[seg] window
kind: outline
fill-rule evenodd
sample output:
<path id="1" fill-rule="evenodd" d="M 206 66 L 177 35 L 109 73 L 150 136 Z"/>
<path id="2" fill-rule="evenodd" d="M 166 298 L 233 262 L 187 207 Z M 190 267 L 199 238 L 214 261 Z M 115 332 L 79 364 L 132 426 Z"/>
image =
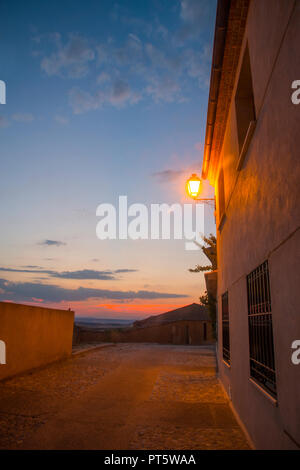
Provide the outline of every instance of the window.
<path id="1" fill-rule="evenodd" d="M 223 168 L 221 168 L 218 178 L 218 202 L 219 220 L 219 224 L 221 224 L 223 215 L 224 215 L 225 211 L 225 200 L 224 181 L 224 175 Z"/>
<path id="2" fill-rule="evenodd" d="M 189 325 L 186 325 L 185 328 L 185 344 L 191 344 L 191 341 L 189 331 Z"/>
<path id="3" fill-rule="evenodd" d="M 207 325 L 205 322 L 203 325 L 203 338 L 206 342 L 207 338 Z"/>
<path id="4" fill-rule="evenodd" d="M 251 377 L 267 390 L 272 396 L 276 397 L 276 380 L 274 354 L 273 333 L 270 288 L 268 262 L 266 261 L 247 276 L 248 312 L 249 334 L 250 358 L 250 373 Z"/>
<path id="5" fill-rule="evenodd" d="M 237 124 L 237 129 L 239 148 L 240 156 L 239 154 L 238 170 L 241 168 L 251 140 L 255 128 L 256 120 L 254 98 L 252 82 L 251 68 L 249 50 L 247 45 L 245 52 L 241 68 L 235 99 L 236 116 Z"/>
<path id="6" fill-rule="evenodd" d="M 223 354 L 223 358 L 226 362 L 230 364 L 230 345 L 229 324 L 229 318 L 228 297 L 228 292 L 227 292 L 222 295 L 222 336 Z"/>

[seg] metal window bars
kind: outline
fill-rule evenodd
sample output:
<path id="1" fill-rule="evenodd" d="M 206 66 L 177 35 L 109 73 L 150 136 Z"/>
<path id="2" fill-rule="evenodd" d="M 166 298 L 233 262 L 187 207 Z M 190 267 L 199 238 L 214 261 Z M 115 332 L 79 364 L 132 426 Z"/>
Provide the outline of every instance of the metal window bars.
<path id="1" fill-rule="evenodd" d="M 230 344 L 229 323 L 229 316 L 228 295 L 228 291 L 222 295 L 222 340 L 223 354 L 223 358 L 226 362 L 230 364 Z"/>
<path id="2" fill-rule="evenodd" d="M 276 397 L 276 379 L 274 353 L 272 317 L 270 288 L 268 262 L 267 260 L 247 276 L 248 312 L 249 336 L 250 358 L 250 375 L 256 381 L 274 397 Z"/>

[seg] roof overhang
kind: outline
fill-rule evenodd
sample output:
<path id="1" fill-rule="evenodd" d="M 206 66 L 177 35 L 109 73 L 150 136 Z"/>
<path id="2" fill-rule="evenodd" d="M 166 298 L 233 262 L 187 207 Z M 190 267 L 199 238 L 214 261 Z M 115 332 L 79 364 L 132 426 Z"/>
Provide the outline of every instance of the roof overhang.
<path id="1" fill-rule="evenodd" d="M 246 21 L 250 0 L 218 0 L 215 30 L 209 94 L 204 154 L 202 170 L 202 179 L 209 179 L 210 183 L 214 184 L 220 154 L 223 142 L 229 110 L 236 73 L 245 29 Z"/>

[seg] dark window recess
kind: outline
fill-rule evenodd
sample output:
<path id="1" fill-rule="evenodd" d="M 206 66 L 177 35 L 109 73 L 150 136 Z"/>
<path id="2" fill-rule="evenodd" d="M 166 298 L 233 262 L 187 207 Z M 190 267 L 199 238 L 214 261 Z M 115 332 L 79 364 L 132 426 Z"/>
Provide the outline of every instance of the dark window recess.
<path id="1" fill-rule="evenodd" d="M 218 202 L 219 218 L 219 222 L 220 224 L 223 214 L 224 216 L 225 210 L 225 199 L 224 180 L 224 173 L 222 167 L 221 169 L 218 178 Z"/>
<path id="2" fill-rule="evenodd" d="M 268 262 L 266 261 L 247 276 L 248 311 L 249 333 L 250 359 L 250 376 L 254 379 L 273 396 L 276 397 L 276 379 L 274 353 L 272 317 L 270 289 Z"/>
<path id="3" fill-rule="evenodd" d="M 228 363 L 230 363 L 230 345 L 229 324 L 229 318 L 228 297 L 228 292 L 227 292 L 222 295 L 222 337 L 223 355 L 223 359 Z"/>
<path id="4" fill-rule="evenodd" d="M 185 332 L 185 336 L 186 336 L 185 340 L 185 344 L 190 344 L 190 340 L 189 327 L 190 326 L 186 325 Z"/>
<path id="5" fill-rule="evenodd" d="M 243 148 L 248 132 L 252 132 L 251 127 L 251 123 L 255 122 L 256 118 L 254 99 L 251 70 L 249 50 L 247 45 L 245 52 L 241 68 L 235 99 L 236 117 L 239 148 L 239 152 L 241 152 Z"/>
<path id="6" fill-rule="evenodd" d="M 203 325 L 203 339 L 206 340 L 207 340 L 207 325 L 205 322 Z"/>

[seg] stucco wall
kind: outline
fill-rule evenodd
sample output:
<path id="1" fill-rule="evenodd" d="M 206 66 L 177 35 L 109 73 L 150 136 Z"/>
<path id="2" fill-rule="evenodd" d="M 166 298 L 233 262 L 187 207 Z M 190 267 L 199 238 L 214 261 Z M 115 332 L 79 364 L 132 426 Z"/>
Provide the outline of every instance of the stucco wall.
<path id="1" fill-rule="evenodd" d="M 196 345 L 203 344 L 214 341 L 211 322 L 189 321 L 178 321 L 157 326 L 153 326 L 141 328 L 124 329 L 122 330 L 115 329 L 99 332 L 82 328 L 79 329 L 79 335 L 77 332 L 77 342 L 151 342 L 165 344 L 187 344 Z M 206 324 L 207 334 L 207 340 L 204 339 L 204 323 Z"/>
<path id="2" fill-rule="evenodd" d="M 5 378 L 46 364 L 68 356 L 72 351 L 72 340 L 74 312 L 70 311 L 52 309 L 2 302 L 0 302 L 0 340 L 4 341 L 6 345 L 6 365 L 0 365 L 0 380 Z"/>
<path id="3" fill-rule="evenodd" d="M 218 281 L 219 365 L 220 377 L 238 412 L 257 448 L 297 448 L 296 442 L 300 445 L 300 367 L 291 364 L 291 343 L 296 339 L 300 339 L 300 281 L 298 253 L 300 220 L 299 197 L 300 166 L 299 161 L 300 137 L 300 107 L 291 103 L 291 83 L 300 77 L 300 58 L 298 49 L 300 42 L 300 3 L 292 0 L 252 0 L 248 16 L 240 63 L 247 43 L 249 47 L 257 121 L 257 126 L 241 171 L 237 173 L 236 166 L 238 153 L 236 119 L 234 101 L 235 85 L 219 167 L 224 169 L 226 208 L 226 219 L 218 233 Z M 264 395 L 250 380 L 246 275 L 267 259 L 269 263 L 278 400 L 276 405 Z M 230 369 L 222 360 L 221 321 L 221 296 L 227 289 L 229 293 L 231 362 Z"/>

